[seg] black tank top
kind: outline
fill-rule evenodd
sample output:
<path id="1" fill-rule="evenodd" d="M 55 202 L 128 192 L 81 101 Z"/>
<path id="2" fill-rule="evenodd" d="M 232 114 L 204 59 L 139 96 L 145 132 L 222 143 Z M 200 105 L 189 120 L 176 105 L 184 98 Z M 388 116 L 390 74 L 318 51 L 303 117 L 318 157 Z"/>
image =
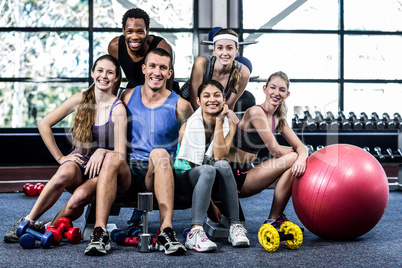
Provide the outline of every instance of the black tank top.
<path id="1" fill-rule="evenodd" d="M 133 88 L 138 85 L 143 85 L 145 81 L 144 73 L 143 75 L 142 70 L 142 66 L 146 57 L 137 62 L 133 62 L 128 54 L 124 35 L 121 35 L 119 39 L 118 46 L 118 59 L 128 81 L 126 88 Z M 157 36 L 149 35 L 154 37 L 151 43 L 148 52 L 152 49 L 157 47 L 157 45 L 164 39 Z"/>
<path id="2" fill-rule="evenodd" d="M 212 79 L 212 78 L 214 67 L 216 60 L 216 56 L 211 56 L 213 57 L 205 57 L 206 59 L 206 67 L 203 79 L 203 82 Z M 228 80 L 227 85 L 224 91 L 224 95 L 226 98 L 227 99 L 229 98 L 232 92 L 229 83 L 230 85 L 230 80 L 233 73 L 233 71 L 230 72 Z M 241 69 L 243 64 L 242 63 L 237 61 L 237 64 L 236 69 L 240 72 Z"/>
<path id="3" fill-rule="evenodd" d="M 243 130 L 239 125 L 237 125 L 238 127 L 233 139 L 232 143 L 234 147 L 236 147 L 246 152 L 254 154 L 258 154 L 259 150 L 265 148 L 266 146 L 264 142 L 261 138 L 259 134 L 255 129 L 252 131 Z M 275 119 L 273 115 L 272 120 L 272 132 L 276 131 L 275 130 Z M 265 113 L 267 113 L 264 108 L 260 105 L 257 105 L 263 109 Z"/>

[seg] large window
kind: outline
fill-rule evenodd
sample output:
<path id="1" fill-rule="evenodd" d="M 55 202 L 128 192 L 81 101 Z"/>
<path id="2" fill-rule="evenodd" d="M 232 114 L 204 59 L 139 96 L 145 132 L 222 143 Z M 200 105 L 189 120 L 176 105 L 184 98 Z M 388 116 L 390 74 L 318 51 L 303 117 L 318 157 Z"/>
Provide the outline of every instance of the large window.
<path id="1" fill-rule="evenodd" d="M 261 88 L 270 74 L 279 70 L 286 72 L 291 79 L 291 96 L 287 101 L 289 118 L 298 113 L 302 117 L 304 110 L 327 112 L 366 112 L 389 113 L 400 112 L 399 98 L 402 94 L 402 49 L 402 0 L 266 0 L 227 0 L 229 7 L 230 27 L 237 31 L 243 41 L 255 40 L 259 43 L 242 47 L 240 54 L 251 60 L 253 67 L 252 78 L 247 88 L 256 98 L 259 103 L 265 98 Z M 188 0 L 83 0 L 61 1 L 33 0 L 5 0 L 0 2 L 0 70 L 0 128 L 35 126 L 39 120 L 73 93 L 85 90 L 91 82 L 90 69 L 95 59 L 106 52 L 110 39 L 121 34 L 123 12 L 133 7 L 141 7 L 151 16 L 151 34 L 162 36 L 173 47 L 175 60 L 175 78 L 182 83 L 190 76 L 193 59 L 198 56 L 199 46 L 195 43 L 206 38 L 211 22 L 210 1 Z M 64 127 L 72 122 L 69 118 L 58 125 Z M 122 86 L 127 84 L 123 79 Z"/>
<path id="2" fill-rule="evenodd" d="M 402 94 L 402 71 L 400 67 L 402 60 L 402 1 L 394 0 L 377 1 L 371 0 L 274 0 L 268 1 L 244 0 L 241 32 L 245 41 L 257 40 L 258 44 L 246 46 L 243 50 L 243 55 L 250 59 L 253 65 L 253 76 L 257 76 L 247 88 L 256 96 L 257 102 L 263 102 L 265 97 L 260 88 L 271 73 L 281 70 L 288 74 L 292 82 L 290 87 L 291 97 L 287 100 L 288 112 L 291 118 L 295 113 L 302 117 L 304 110 L 327 112 L 331 111 L 335 114 L 339 111 L 371 114 L 372 112 L 393 114 L 401 111 L 400 98 Z"/>
<path id="3" fill-rule="evenodd" d="M 122 15 L 130 8 L 139 7 L 145 10 L 149 15 L 151 19 L 150 25 L 151 33 L 165 38 L 172 47 L 175 53 L 175 78 L 186 78 L 191 70 L 193 55 L 193 21 L 194 16 L 193 1 L 179 0 L 128 1 L 124 0 L 79 0 L 65 1 L 27 0 L 6 0 L 0 2 L 0 44 L 2 48 L 0 52 L 0 122 L 0 128 L 15 127 L 35 127 L 40 119 L 74 93 L 85 90 L 91 82 L 90 69 L 95 59 L 101 55 L 107 53 L 108 44 L 112 38 L 121 34 Z M 71 117 L 59 123 L 58 126 L 69 126 L 71 122 Z M 122 86 L 126 86 L 126 80 L 122 80 Z"/>

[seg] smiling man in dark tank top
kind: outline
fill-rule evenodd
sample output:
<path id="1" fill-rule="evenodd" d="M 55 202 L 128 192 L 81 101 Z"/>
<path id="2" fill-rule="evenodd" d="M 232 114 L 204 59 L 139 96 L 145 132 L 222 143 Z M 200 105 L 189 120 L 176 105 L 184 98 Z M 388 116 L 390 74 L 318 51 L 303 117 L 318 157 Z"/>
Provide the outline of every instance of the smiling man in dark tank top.
<path id="1" fill-rule="evenodd" d="M 133 88 L 138 85 L 143 85 L 145 81 L 144 75 L 142 72 L 142 67 L 146 54 L 151 50 L 155 48 L 162 48 L 169 52 L 173 56 L 172 47 L 161 37 L 153 35 L 149 35 L 150 28 L 149 30 L 150 19 L 147 13 L 141 9 L 137 8 L 129 9 L 123 16 L 122 23 L 122 30 L 123 34 L 112 39 L 108 47 L 108 53 L 118 59 L 128 81 L 126 88 Z M 172 90 L 174 78 L 173 74 L 167 82 L 167 88 Z"/>

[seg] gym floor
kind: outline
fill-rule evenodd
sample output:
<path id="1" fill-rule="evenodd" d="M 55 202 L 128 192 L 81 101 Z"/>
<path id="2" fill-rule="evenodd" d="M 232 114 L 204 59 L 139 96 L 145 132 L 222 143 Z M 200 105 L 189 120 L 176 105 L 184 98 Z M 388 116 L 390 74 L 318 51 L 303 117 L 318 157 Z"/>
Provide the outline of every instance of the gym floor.
<path id="1" fill-rule="evenodd" d="M 82 242 L 77 245 L 71 245 L 64 241 L 58 246 L 47 249 L 41 249 L 38 244 L 34 249 L 25 250 L 18 244 L 0 243 L 0 267 L 34 267 L 38 266 L 53 267 L 152 267 L 265 267 L 269 266 L 282 267 L 402 267 L 402 261 L 402 215 L 401 211 L 402 197 L 402 191 L 390 191 L 388 206 L 380 222 L 369 232 L 361 237 L 348 241 L 334 241 L 323 239 L 305 229 L 303 244 L 298 250 L 291 250 L 282 244 L 276 252 L 271 253 L 266 251 L 258 242 L 258 230 L 268 214 L 273 194 L 273 189 L 267 189 L 259 194 L 249 198 L 240 199 L 245 216 L 251 244 L 250 248 L 234 248 L 224 239 L 215 240 L 218 245 L 218 250 L 213 253 L 197 253 L 189 250 L 184 256 L 166 256 L 162 252 L 140 253 L 133 247 L 118 246 L 112 241 L 112 249 L 105 257 L 92 257 L 84 255 L 87 242 Z M 0 193 L 0 207 L 2 214 L 0 220 L 0 234 L 3 236 L 19 218 L 28 214 L 37 198 L 29 197 L 22 193 Z M 173 224 L 179 240 L 184 243 L 182 231 L 190 225 L 191 210 L 175 210 Z M 119 216 L 113 216 L 109 217 L 109 223 L 115 223 L 119 227 L 124 227 L 126 221 L 131 215 L 132 209 L 123 207 Z M 66 202 L 71 195 L 65 192 L 55 206 L 44 215 L 42 219 L 52 218 Z M 149 215 L 150 232 L 155 235 L 159 226 L 159 211 L 152 211 Z M 295 214 L 291 200 L 285 211 L 289 219 L 300 226 L 302 225 Z M 75 226 L 82 228 L 84 221 L 82 217 L 74 222 Z"/>

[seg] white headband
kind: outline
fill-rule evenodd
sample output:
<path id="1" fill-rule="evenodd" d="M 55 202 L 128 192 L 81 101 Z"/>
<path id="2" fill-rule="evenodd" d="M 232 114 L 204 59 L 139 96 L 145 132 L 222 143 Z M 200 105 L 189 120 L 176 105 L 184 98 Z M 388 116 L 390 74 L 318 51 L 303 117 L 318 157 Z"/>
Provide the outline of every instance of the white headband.
<path id="1" fill-rule="evenodd" d="M 237 45 L 238 43 L 238 37 L 235 36 L 231 34 L 222 34 L 220 35 L 214 36 L 213 40 L 213 44 L 214 43 L 219 40 L 226 39 L 232 40 L 232 41 L 236 42 Z"/>

